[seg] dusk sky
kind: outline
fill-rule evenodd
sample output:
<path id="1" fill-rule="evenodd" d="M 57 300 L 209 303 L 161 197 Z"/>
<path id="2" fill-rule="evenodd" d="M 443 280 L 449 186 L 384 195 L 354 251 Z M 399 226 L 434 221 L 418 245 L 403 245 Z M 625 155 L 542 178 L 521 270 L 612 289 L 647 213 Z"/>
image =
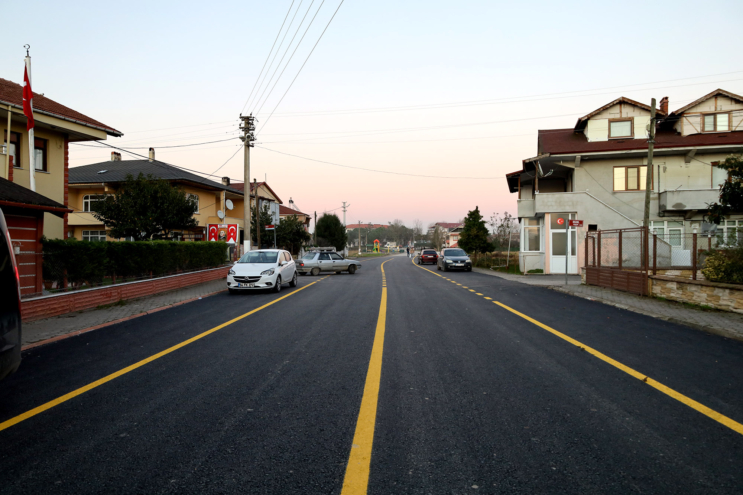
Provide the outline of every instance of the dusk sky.
<path id="1" fill-rule="evenodd" d="M 305 213 L 338 210 L 344 200 L 351 204 L 346 222 L 386 223 L 398 217 L 411 227 L 413 220 L 455 222 L 477 205 L 487 218 L 494 212 L 516 212 L 516 196 L 508 192 L 504 174 L 521 168 L 521 160 L 536 154 L 537 129 L 573 127 L 577 118 L 622 95 L 645 103 L 668 96 L 673 110 L 719 87 L 743 95 L 742 30 L 743 1 L 682 2 L 529 2 L 345 1 L 274 115 L 269 118 L 339 5 L 341 0 L 283 0 L 267 2 L 32 2 L 5 2 L 4 18 L 16 20 L 3 29 L 0 77 L 21 83 L 25 43 L 31 44 L 34 90 L 123 132 L 124 138 L 109 138 L 107 142 L 145 155 L 151 145 L 162 161 L 202 172 L 223 175 L 242 181 L 243 164 L 237 127 L 239 113 L 257 112 L 259 134 L 252 156 L 252 177 L 267 181 L 287 205 L 290 196 Z M 273 80 L 279 83 L 255 103 L 245 105 L 290 6 L 287 26 L 298 11 L 268 76 L 272 74 L 305 14 L 309 12 Z M 109 160 L 110 150 L 71 145 L 71 167 Z M 279 75 L 319 7 L 319 12 L 280 79 Z M 36 9 L 46 12 L 29 23 L 21 20 Z M 182 148 L 165 147 L 231 139 L 235 140 Z M 712 21 L 705 29 L 696 28 L 699 15 Z M 382 173 L 341 167 L 321 162 L 388 172 Z"/>

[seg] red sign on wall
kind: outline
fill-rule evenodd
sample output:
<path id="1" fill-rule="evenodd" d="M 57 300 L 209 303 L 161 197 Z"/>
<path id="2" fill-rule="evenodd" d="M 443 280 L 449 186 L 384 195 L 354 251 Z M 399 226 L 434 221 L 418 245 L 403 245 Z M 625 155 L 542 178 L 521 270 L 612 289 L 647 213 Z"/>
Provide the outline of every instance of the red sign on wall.
<path id="1" fill-rule="evenodd" d="M 565 219 L 561 217 L 560 216 L 557 220 L 557 224 L 559 225 L 563 225 L 565 223 Z"/>
<path id="2" fill-rule="evenodd" d="M 569 226 L 572 227 L 583 227 L 583 220 L 569 220 Z"/>

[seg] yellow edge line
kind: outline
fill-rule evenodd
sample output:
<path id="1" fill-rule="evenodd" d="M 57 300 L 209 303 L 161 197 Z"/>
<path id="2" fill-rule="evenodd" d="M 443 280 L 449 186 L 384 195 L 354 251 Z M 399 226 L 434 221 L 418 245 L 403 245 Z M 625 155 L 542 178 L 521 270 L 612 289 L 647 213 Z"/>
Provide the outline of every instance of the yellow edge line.
<path id="1" fill-rule="evenodd" d="M 581 348 L 599 359 L 611 365 L 637 379 L 643 381 L 657 390 L 699 412 L 738 433 L 743 435 L 743 424 L 736 421 L 704 405 L 625 365 L 594 349 L 526 315 L 508 306 L 497 301 L 493 301 L 493 303 L 521 317 L 560 338 L 576 346 Z"/>
<path id="2" fill-rule="evenodd" d="M 272 305 L 305 289 L 326 278 L 326 276 L 277 299 L 224 323 L 173 346 L 102 378 L 28 411 L 10 419 L 0 423 L 0 431 L 4 430 L 80 395 L 145 365 L 192 343 Z"/>
<path id="3" fill-rule="evenodd" d="M 341 495 L 347 495 L 366 494 L 369 476 L 378 399 L 380 384 L 386 319 L 387 289 L 383 287 L 375 335 L 359 413 L 343 484 Z M 392 260 L 388 260 L 381 264 L 383 276 L 384 272 L 383 265 Z"/>

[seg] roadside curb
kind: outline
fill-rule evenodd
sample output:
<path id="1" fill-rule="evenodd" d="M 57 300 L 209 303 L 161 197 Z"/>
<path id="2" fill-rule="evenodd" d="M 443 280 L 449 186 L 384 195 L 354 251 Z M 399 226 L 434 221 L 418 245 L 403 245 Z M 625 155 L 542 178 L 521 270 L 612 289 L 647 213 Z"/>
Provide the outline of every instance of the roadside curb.
<path id="1" fill-rule="evenodd" d="M 206 294 L 168 305 L 157 308 L 133 315 L 90 327 L 54 337 L 22 346 L 21 352 L 47 344 L 66 339 L 70 337 L 78 336 L 88 332 L 96 330 L 119 323 L 131 320 L 143 316 L 188 303 L 226 291 L 226 289 L 221 290 Z"/>
<path id="2" fill-rule="evenodd" d="M 739 341 L 743 341 L 743 336 L 729 331 L 728 329 L 708 325 L 704 325 L 673 317 L 666 316 L 632 307 L 624 304 L 617 303 L 601 298 L 577 294 L 560 286 L 543 286 L 543 287 L 576 297 L 612 306 L 617 308 L 626 310 L 672 323 L 686 326 L 712 334 Z"/>

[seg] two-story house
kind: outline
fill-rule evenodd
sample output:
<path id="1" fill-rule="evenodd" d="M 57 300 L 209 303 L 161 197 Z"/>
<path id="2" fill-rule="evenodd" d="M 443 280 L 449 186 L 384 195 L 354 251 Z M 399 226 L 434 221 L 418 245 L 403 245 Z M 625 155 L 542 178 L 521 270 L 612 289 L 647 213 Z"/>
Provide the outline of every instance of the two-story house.
<path id="1" fill-rule="evenodd" d="M 582 245 L 586 231 L 637 227 L 642 225 L 644 210 L 646 174 L 651 173 L 651 195 L 650 212 L 651 228 L 663 242 L 670 244 L 681 265 L 690 255 L 689 246 L 684 245 L 684 233 L 699 232 L 708 204 L 718 200 L 720 184 L 727 179 L 725 171 L 714 166 L 729 155 L 743 152 L 743 97 L 718 89 L 672 112 L 668 110 L 669 98 L 662 98 L 656 116 L 656 135 L 652 170 L 647 170 L 648 138 L 651 109 L 648 105 L 623 97 L 617 99 L 580 118 L 573 128 L 539 130 L 537 155 L 522 161 L 521 169 L 507 175 L 509 191 L 518 195 L 518 215 L 521 227 L 520 269 L 524 272 L 537 269 L 550 273 L 565 273 L 567 264 L 569 273 L 576 273 L 583 262 Z M 743 227 L 743 214 L 729 219 L 719 228 L 723 231 Z M 569 228 L 567 222 L 572 219 L 585 221 L 582 228 Z"/>

